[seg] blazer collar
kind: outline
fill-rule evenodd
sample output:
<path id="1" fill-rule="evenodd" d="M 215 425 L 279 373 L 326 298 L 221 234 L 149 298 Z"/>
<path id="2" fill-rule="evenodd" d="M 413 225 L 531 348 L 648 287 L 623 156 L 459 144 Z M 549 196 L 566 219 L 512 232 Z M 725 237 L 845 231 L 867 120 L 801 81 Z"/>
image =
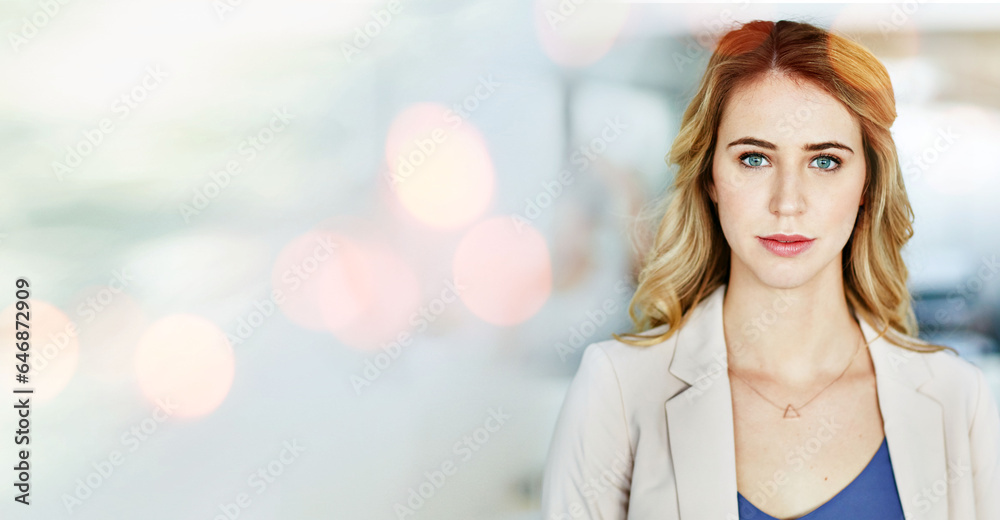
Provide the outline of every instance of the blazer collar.
<path id="1" fill-rule="evenodd" d="M 688 321 L 676 334 L 675 352 L 668 371 L 690 386 L 665 402 L 668 441 L 676 480 L 677 499 L 682 520 L 706 518 L 738 520 L 738 510 L 733 412 L 723 327 L 722 305 L 726 287 L 724 283 L 695 306 Z M 921 385 L 932 377 L 923 355 L 891 344 L 866 321 L 855 313 L 868 344 L 876 375 L 876 387 L 897 488 L 906 517 L 933 520 L 947 520 L 947 493 L 935 494 L 933 503 L 921 494 L 947 475 L 946 469 L 943 415 L 941 407 L 932 397 L 920 391 Z M 925 510 L 932 503 L 931 511 Z"/>

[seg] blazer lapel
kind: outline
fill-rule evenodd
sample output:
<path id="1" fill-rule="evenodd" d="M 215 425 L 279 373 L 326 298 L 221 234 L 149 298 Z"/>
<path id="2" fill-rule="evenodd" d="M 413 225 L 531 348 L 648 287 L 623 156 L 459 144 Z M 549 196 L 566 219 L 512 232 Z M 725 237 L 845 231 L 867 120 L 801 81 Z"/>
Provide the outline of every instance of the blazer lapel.
<path id="1" fill-rule="evenodd" d="M 921 386 L 932 377 L 923 354 L 891 344 L 864 319 L 858 319 L 870 348 L 876 376 L 876 388 L 897 489 L 906 519 L 948 520 L 948 484 L 944 432 L 943 411 L 940 404 L 930 395 L 922 391 Z"/>
<path id="2" fill-rule="evenodd" d="M 690 386 L 665 402 L 668 440 L 675 478 L 680 518 L 686 520 L 706 518 L 738 520 L 738 509 L 733 414 L 723 324 L 722 306 L 726 285 L 720 285 L 693 310 L 688 322 L 677 333 L 676 350 L 668 371 Z M 875 369 L 878 399 L 898 491 L 906 518 L 926 520 L 947 520 L 947 477 L 943 417 L 940 405 L 930 395 L 920 391 L 920 386 L 932 377 L 923 355 L 894 345 L 879 335 L 870 324 L 855 313 L 867 341 Z"/>
<path id="3" fill-rule="evenodd" d="M 708 518 L 724 520 L 738 520 L 738 511 L 733 414 L 722 319 L 722 304 L 726 286 L 722 285 L 716 289 L 693 310 L 688 322 L 678 333 L 675 354 L 669 369 L 672 374 L 691 386 L 665 402 L 669 444 L 676 482 L 677 496 L 681 519 L 689 520 Z"/>

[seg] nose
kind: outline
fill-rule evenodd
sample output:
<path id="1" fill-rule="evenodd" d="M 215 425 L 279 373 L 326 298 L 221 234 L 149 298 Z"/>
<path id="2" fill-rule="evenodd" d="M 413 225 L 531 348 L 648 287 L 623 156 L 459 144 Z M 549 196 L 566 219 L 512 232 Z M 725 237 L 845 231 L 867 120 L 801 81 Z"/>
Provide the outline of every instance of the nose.
<path id="1" fill-rule="evenodd" d="M 798 171 L 793 168 L 776 168 L 772 186 L 772 192 L 769 210 L 777 216 L 792 216 L 802 214 L 807 206 L 804 192 L 804 181 Z"/>

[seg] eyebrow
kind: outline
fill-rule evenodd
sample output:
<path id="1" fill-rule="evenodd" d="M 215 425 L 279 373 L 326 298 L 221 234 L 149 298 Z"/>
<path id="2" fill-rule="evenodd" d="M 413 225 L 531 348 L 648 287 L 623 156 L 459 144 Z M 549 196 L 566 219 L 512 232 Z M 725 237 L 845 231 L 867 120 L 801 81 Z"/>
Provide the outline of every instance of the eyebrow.
<path id="1" fill-rule="evenodd" d="M 757 146 L 767 149 L 774 150 L 778 149 L 776 145 L 767 141 L 751 137 L 744 137 L 727 144 L 727 148 L 741 144 Z M 832 148 L 842 149 L 854 153 L 852 149 L 846 145 L 835 141 L 829 141 L 826 142 L 803 145 L 803 151 L 817 151 Z"/>

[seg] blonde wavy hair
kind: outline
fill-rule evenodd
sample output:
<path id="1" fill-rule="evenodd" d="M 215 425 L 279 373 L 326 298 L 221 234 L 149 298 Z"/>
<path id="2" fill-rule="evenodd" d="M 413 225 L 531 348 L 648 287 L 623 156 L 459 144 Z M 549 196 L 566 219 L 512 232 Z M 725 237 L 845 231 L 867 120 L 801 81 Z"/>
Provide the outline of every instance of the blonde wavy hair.
<path id="1" fill-rule="evenodd" d="M 859 121 L 867 168 L 863 199 L 853 234 L 842 251 L 845 296 L 853 310 L 871 323 L 889 342 L 922 353 L 954 348 L 927 343 L 917 338 L 918 326 L 906 283 L 908 272 L 900 251 L 913 234 L 912 213 L 890 128 L 896 117 L 895 102 L 889 74 L 875 56 L 859 44 L 805 22 L 750 21 L 724 35 L 713 52 L 697 91 L 683 115 L 680 129 L 665 161 L 678 167 L 672 184 L 655 213 L 663 215 L 649 249 L 642 254 L 635 293 L 628 307 L 634 332 L 613 335 L 617 340 L 636 346 L 649 346 L 667 339 L 686 322 L 690 309 L 729 278 L 730 248 L 722 232 L 717 211 L 708 194 L 716 136 L 725 100 L 737 89 L 770 72 L 780 72 L 815 83 L 844 104 Z M 668 323 L 666 331 L 652 336 L 641 333 Z"/>

